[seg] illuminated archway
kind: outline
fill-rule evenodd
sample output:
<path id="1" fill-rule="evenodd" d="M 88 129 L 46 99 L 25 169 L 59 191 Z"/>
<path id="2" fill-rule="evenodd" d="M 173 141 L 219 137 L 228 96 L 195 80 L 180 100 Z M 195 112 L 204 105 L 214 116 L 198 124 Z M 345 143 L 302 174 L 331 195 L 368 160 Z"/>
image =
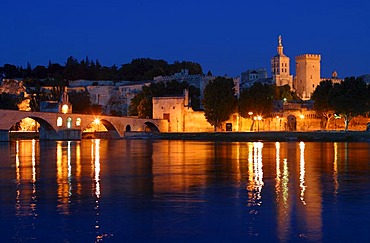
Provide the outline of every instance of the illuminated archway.
<path id="1" fill-rule="evenodd" d="M 27 118 L 31 119 L 35 121 L 37 125 L 37 129 L 35 130 L 31 130 L 34 131 L 39 132 L 38 135 L 40 139 L 45 139 L 54 138 L 58 136 L 57 132 L 52 125 L 47 121 L 39 117 L 29 116 L 19 117 L 19 121 L 14 123 L 16 125 L 17 124 L 24 119 Z M 13 128 L 14 126 L 14 125 L 12 126 Z M 8 129 L 11 130 L 13 129 Z"/>
<path id="2" fill-rule="evenodd" d="M 72 118 L 70 117 L 68 117 L 66 121 L 67 128 L 72 128 Z"/>

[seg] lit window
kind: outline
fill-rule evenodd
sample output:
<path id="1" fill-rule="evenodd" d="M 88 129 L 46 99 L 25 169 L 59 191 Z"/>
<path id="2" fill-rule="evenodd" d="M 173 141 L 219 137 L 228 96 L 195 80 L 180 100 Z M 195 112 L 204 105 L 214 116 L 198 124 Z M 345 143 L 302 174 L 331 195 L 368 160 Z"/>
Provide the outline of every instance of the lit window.
<path id="1" fill-rule="evenodd" d="M 63 119 L 60 117 L 58 117 L 57 120 L 57 125 L 58 127 L 62 126 L 63 122 Z"/>
<path id="2" fill-rule="evenodd" d="M 68 111 L 68 105 L 66 104 L 65 103 L 62 107 L 62 113 L 66 114 Z"/>
<path id="3" fill-rule="evenodd" d="M 71 128 L 72 126 L 72 118 L 70 117 L 67 118 L 67 124 L 66 122 L 67 128 Z"/>
<path id="4" fill-rule="evenodd" d="M 77 118 L 76 121 L 76 125 L 78 128 L 81 124 L 81 118 Z"/>

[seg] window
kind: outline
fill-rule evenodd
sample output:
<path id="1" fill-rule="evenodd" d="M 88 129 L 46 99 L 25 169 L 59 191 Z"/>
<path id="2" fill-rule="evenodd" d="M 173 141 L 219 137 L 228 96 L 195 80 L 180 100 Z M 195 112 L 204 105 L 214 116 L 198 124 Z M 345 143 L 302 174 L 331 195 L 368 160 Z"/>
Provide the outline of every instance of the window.
<path id="1" fill-rule="evenodd" d="M 170 121 L 170 114 L 168 113 L 164 113 L 163 115 L 163 119 L 165 119 L 169 121 Z"/>
<path id="2" fill-rule="evenodd" d="M 67 128 L 71 128 L 72 126 L 72 118 L 70 117 L 67 118 L 67 124 L 66 122 Z"/>
<path id="3" fill-rule="evenodd" d="M 69 108 L 67 104 L 64 104 L 62 107 L 62 113 L 66 114 L 67 113 L 68 113 Z"/>
<path id="4" fill-rule="evenodd" d="M 76 121 L 76 125 L 77 127 L 81 126 L 81 118 L 77 118 Z"/>
<path id="5" fill-rule="evenodd" d="M 57 126 L 60 127 L 61 127 L 63 123 L 63 119 L 60 117 L 58 117 L 57 120 Z"/>

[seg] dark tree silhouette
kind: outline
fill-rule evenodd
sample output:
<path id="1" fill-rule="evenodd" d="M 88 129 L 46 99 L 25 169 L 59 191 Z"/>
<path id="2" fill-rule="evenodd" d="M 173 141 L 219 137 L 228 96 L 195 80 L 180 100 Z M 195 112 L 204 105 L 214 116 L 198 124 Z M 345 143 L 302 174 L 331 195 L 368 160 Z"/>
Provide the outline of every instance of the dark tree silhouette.
<path id="1" fill-rule="evenodd" d="M 203 105 L 206 119 L 214 128 L 216 132 L 221 129 L 223 122 L 229 119 L 230 115 L 235 111 L 236 105 L 236 101 L 234 85 L 233 79 L 222 77 L 218 77 L 213 80 L 209 82 L 205 88 L 204 93 Z"/>

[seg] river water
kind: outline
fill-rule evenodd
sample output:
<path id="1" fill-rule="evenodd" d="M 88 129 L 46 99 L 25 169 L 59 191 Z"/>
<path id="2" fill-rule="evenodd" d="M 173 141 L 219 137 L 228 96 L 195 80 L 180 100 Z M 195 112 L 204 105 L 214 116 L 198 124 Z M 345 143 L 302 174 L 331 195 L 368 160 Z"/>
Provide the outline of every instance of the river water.
<path id="1" fill-rule="evenodd" d="M 40 141 L 36 140 L 21 140 L 0 144 L 0 189 L 0 229 L 3 242 L 300 242 L 370 242 L 370 143 L 272 142 L 224 142 L 125 140 Z"/>

